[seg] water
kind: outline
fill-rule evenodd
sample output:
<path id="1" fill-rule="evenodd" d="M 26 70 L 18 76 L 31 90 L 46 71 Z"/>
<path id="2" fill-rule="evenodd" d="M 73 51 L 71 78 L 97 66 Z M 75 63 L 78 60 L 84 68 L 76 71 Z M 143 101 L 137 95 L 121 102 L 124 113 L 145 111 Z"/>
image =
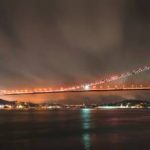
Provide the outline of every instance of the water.
<path id="1" fill-rule="evenodd" d="M 55 111 L 21 112 L 0 112 L 0 150 L 135 150 L 145 150 L 149 149 L 150 145 L 150 110 L 93 110 L 85 109 L 78 111 Z"/>

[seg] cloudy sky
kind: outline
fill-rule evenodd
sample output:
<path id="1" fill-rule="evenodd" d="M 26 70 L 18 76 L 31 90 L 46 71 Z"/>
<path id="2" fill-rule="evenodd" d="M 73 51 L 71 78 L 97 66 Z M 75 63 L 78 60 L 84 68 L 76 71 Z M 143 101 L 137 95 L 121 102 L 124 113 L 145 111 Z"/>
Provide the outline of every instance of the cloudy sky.
<path id="1" fill-rule="evenodd" d="M 120 72 L 124 72 L 150 63 L 149 59 L 150 53 L 150 2 L 147 0 L 1 0 L 0 3 L 0 89 L 10 88 L 50 86 L 68 85 L 88 81 L 92 81 L 96 79 L 102 78 L 107 75 Z"/>

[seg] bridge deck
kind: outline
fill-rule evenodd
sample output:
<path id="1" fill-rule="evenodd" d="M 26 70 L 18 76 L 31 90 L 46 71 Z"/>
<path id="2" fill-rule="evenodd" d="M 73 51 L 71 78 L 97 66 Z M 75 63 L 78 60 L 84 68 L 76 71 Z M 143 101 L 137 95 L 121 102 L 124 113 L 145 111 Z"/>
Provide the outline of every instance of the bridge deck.
<path id="1" fill-rule="evenodd" d="M 115 92 L 120 91 L 146 91 L 150 90 L 150 87 L 145 87 L 147 88 L 117 88 L 113 89 L 115 88 L 103 89 L 97 89 L 83 90 L 75 90 L 61 91 L 47 91 L 33 92 L 29 92 L 11 93 L 0 94 L 1 95 L 21 95 L 36 94 L 47 94 L 62 93 L 81 93 L 85 92 L 83 93 L 88 92 L 88 93 L 91 92 L 113 92 L 117 91 Z"/>

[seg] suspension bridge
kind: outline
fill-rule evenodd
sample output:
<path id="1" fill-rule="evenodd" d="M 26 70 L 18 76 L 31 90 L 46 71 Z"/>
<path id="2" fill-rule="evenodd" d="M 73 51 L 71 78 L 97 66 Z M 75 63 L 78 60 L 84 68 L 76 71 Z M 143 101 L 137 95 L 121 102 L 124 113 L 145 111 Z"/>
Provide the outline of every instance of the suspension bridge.
<path id="1" fill-rule="evenodd" d="M 110 83 L 125 79 L 129 78 L 133 76 L 133 77 L 141 73 L 146 72 L 150 70 L 150 65 L 146 65 L 146 66 L 141 67 L 125 73 L 123 73 L 119 75 L 113 75 L 107 78 L 92 82 L 79 85 L 74 85 L 66 88 L 62 87 L 56 89 L 50 88 L 43 88 L 25 89 L 20 90 L 14 89 L 16 90 L 0 90 L 0 95 L 16 95 L 31 94 L 35 94 L 52 93 L 57 93 L 80 92 L 92 92 L 109 91 L 125 91 L 142 90 L 150 90 L 150 84 L 142 85 L 144 84 L 135 84 L 127 85 L 127 86 L 123 84 L 124 85 L 110 85 Z"/>

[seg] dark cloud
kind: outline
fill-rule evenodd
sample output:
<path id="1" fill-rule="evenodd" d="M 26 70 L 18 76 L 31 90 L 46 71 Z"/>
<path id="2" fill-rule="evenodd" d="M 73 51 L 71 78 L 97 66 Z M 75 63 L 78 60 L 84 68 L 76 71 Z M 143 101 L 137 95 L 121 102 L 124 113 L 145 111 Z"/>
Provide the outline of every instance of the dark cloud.
<path id="1" fill-rule="evenodd" d="M 1 0 L 0 5 L 0 82 L 2 88 L 9 87 L 35 86 L 62 85 L 94 80 L 116 72 L 123 72 L 149 63 L 150 49 L 150 45 L 149 41 L 150 37 L 150 2 L 146 0 L 65 0 L 14 0 Z"/>

